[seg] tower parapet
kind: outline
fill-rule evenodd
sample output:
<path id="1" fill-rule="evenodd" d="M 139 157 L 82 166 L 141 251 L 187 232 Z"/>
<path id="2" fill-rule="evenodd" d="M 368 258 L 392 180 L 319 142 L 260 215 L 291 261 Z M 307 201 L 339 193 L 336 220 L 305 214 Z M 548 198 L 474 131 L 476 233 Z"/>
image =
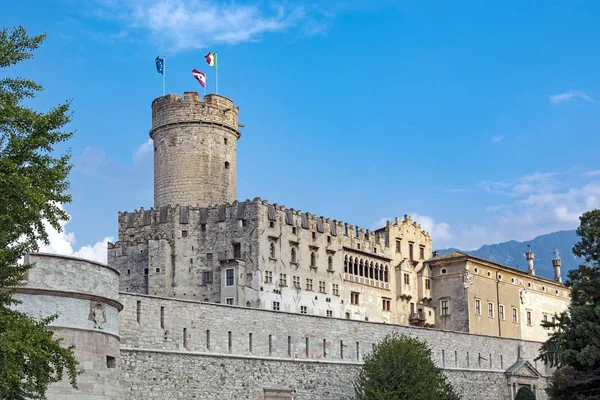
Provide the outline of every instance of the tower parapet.
<path id="1" fill-rule="evenodd" d="M 236 144 L 241 135 L 238 129 L 238 107 L 228 98 L 215 94 L 206 95 L 203 100 L 197 92 L 185 92 L 183 97 L 171 94 L 155 99 L 152 104 L 152 127 L 149 133 L 154 143 L 154 207 L 170 205 L 188 205 L 205 207 L 209 205 L 235 201 L 236 195 Z"/>

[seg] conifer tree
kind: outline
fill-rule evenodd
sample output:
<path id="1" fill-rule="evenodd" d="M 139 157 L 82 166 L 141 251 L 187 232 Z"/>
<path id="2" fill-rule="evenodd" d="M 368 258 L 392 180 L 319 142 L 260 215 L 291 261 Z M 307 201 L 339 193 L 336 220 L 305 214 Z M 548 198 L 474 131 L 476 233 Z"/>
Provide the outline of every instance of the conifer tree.
<path id="1" fill-rule="evenodd" d="M 577 232 L 581 239 L 573 248 L 573 254 L 584 258 L 585 262 L 577 269 L 569 271 L 567 285 L 571 287 L 571 302 L 567 311 L 558 315 L 555 322 L 544 322 L 543 326 L 554 329 L 547 342 L 543 344 L 539 358 L 557 369 L 553 375 L 551 386 L 546 390 L 551 400 L 596 400 L 600 398 L 600 210 L 596 209 L 585 213 L 580 218 L 580 225 Z"/>

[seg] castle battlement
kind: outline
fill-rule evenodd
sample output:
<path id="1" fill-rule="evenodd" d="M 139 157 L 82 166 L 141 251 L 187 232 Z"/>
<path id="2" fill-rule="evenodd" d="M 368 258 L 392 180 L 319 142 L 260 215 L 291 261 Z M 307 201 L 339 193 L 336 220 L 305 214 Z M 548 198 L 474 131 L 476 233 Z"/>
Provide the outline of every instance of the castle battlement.
<path id="1" fill-rule="evenodd" d="M 194 225 L 222 222 L 245 220 L 266 220 L 301 229 L 334 236 L 345 236 L 368 243 L 372 246 L 389 246 L 391 237 L 409 236 L 418 234 L 421 241 L 430 241 L 430 234 L 421 229 L 421 225 L 413 221 L 409 215 L 405 215 L 403 220 L 395 218 L 394 222 L 387 220 L 385 226 L 374 231 L 344 222 L 277 204 L 258 197 L 251 200 L 228 202 L 212 205 L 208 207 L 171 205 L 146 210 L 142 209 L 131 212 L 118 212 L 119 230 L 119 240 L 124 240 L 131 230 L 136 230 L 136 239 L 140 240 L 151 237 L 158 237 L 155 230 L 143 228 L 155 225 L 189 224 Z M 170 228 L 171 236 L 163 231 L 163 237 L 171 237 L 174 228 Z"/>
<path id="2" fill-rule="evenodd" d="M 162 127 L 185 124 L 217 124 L 225 128 L 227 128 L 239 138 L 241 134 L 238 129 L 238 117 L 239 107 L 235 106 L 232 100 L 217 94 L 207 94 L 203 100 L 197 92 L 185 92 L 183 98 L 180 95 L 170 94 L 155 99 L 152 104 L 152 128 L 149 133 L 152 139 L 156 130 Z"/>

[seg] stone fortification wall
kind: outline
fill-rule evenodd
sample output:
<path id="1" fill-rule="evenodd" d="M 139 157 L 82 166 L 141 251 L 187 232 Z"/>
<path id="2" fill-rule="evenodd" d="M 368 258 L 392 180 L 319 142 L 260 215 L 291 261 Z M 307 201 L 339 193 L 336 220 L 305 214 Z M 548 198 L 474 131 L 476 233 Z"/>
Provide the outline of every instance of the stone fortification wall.
<path id="1" fill-rule="evenodd" d="M 302 315 L 121 293 L 121 300 L 125 306 L 121 316 L 121 352 L 124 368 L 124 386 L 127 397 L 133 399 L 160 398 L 185 399 L 192 393 L 203 399 L 261 399 L 266 388 L 281 388 L 295 390 L 295 399 L 350 399 L 353 394 L 352 383 L 363 358 L 385 334 L 393 332 L 403 333 L 421 338 L 431 346 L 435 362 L 444 368 L 452 383 L 468 398 L 504 400 L 509 395 L 505 371 L 517 361 L 520 343 L 523 357 L 545 374 L 544 367 L 533 361 L 539 349 L 539 343 L 519 341 L 429 329 Z M 545 378 L 535 380 L 539 400 L 544 398 Z"/>
<path id="2" fill-rule="evenodd" d="M 171 206 L 119 213 L 119 242 L 108 245 L 108 264 L 121 271 L 120 290 L 129 292 L 204 301 L 224 302 L 233 300 L 233 304 L 309 314 L 395 323 L 408 324 L 410 311 L 416 312 L 430 296 L 430 288 L 426 286 L 423 262 L 431 256 L 431 240 L 428 233 L 409 217 L 388 221 L 383 228 L 373 231 L 256 198 L 252 200 L 222 204 L 209 207 Z M 235 288 L 224 287 L 223 271 L 232 268 L 236 272 Z M 351 303 L 351 293 L 358 293 L 359 301 Z M 411 245 L 414 260 L 408 263 Z M 409 273 L 408 283 L 402 278 Z M 385 301 L 390 307 L 382 308 Z"/>
<path id="3" fill-rule="evenodd" d="M 149 134 L 154 143 L 154 207 L 169 205 L 193 205 L 206 206 L 218 203 L 233 202 L 236 198 L 236 144 L 241 135 L 238 129 L 238 107 L 229 99 L 216 94 L 205 95 L 203 102 L 197 92 L 185 92 L 184 97 L 170 94 L 155 99 L 152 104 L 152 128 Z"/>
<path id="4" fill-rule="evenodd" d="M 14 308 L 35 317 L 46 317 L 57 313 L 59 317 L 50 324 L 57 336 L 64 338 L 64 346 L 75 345 L 75 355 L 83 372 L 78 378 L 78 389 L 73 389 L 66 380 L 50 386 L 47 399 L 76 400 L 122 400 L 121 381 L 121 365 L 119 347 L 119 323 L 118 314 L 122 306 L 118 299 L 118 271 L 99 263 L 72 257 L 38 253 L 27 256 L 25 260 L 26 264 L 36 264 L 27 273 L 15 296 L 21 303 Z"/>

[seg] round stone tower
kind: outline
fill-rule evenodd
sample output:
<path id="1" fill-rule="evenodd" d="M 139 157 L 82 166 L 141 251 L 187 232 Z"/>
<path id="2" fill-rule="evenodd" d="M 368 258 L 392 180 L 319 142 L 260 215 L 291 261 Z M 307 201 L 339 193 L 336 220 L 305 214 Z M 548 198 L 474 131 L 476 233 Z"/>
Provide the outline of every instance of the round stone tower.
<path id="1" fill-rule="evenodd" d="M 171 94 L 155 99 L 152 104 L 152 127 L 149 134 L 154 143 L 154 207 L 170 205 L 197 205 L 204 207 L 227 202 L 233 202 L 236 198 L 236 144 L 241 135 L 238 129 L 238 107 L 228 98 L 215 94 L 206 95 L 203 102 L 197 92 L 185 92 L 183 97 Z"/>
<path id="2" fill-rule="evenodd" d="M 75 355 L 82 373 L 77 379 L 78 389 L 71 387 L 66 376 L 62 381 L 50 385 L 47 394 L 49 400 L 79 399 L 86 400 L 123 400 L 123 393 L 121 383 L 121 364 L 119 344 L 119 312 L 123 307 L 118 298 L 119 272 L 103 264 L 74 257 L 40 253 L 26 255 L 24 262 L 35 266 L 26 272 L 24 281 L 16 289 L 15 298 L 21 302 L 14 308 L 35 317 L 44 317 L 55 314 L 59 315 L 50 325 L 56 336 L 63 339 L 63 346 L 75 345 Z"/>

